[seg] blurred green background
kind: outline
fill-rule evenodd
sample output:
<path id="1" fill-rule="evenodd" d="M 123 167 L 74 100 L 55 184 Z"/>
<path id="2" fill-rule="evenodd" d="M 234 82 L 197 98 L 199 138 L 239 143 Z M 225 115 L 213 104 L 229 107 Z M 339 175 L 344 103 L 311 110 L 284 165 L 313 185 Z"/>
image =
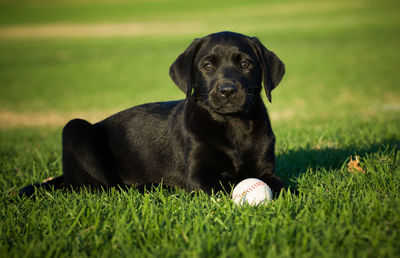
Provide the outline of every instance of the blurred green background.
<path id="1" fill-rule="evenodd" d="M 371 119 L 398 116 L 400 109 L 400 97 L 399 82 L 400 4 L 396 1 L 371 1 L 367 0 L 335 1 L 234 1 L 106 1 L 3 1 L 0 5 L 0 115 L 1 127 L 24 125 L 60 125 L 76 115 L 85 116 L 93 122 L 122 109 L 145 102 L 178 99 L 185 97 L 168 77 L 168 70 L 170 65 L 195 37 L 201 37 L 217 31 L 230 30 L 257 37 L 284 61 L 287 71 L 284 79 L 273 93 L 273 103 L 267 105 L 273 119 L 278 123 L 290 119 L 291 123 L 312 119 Z"/>

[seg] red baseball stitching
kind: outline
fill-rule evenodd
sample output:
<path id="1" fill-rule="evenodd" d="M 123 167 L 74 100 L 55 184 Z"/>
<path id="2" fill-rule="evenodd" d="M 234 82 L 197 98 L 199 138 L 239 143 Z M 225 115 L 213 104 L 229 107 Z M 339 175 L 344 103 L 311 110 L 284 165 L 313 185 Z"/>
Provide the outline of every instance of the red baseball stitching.
<path id="1" fill-rule="evenodd" d="M 243 195 L 247 194 L 246 195 L 261 185 L 266 185 L 263 181 L 259 181 L 255 183 L 251 185 L 251 186 L 241 193 L 237 195 L 234 195 L 233 198 L 237 198 L 241 199 L 243 196 Z"/>

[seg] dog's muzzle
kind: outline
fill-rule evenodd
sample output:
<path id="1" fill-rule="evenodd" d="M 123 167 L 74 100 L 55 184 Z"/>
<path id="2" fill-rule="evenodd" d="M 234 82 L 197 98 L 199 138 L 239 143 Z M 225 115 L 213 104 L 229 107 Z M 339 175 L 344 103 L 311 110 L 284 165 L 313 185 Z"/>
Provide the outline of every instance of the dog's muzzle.
<path id="1" fill-rule="evenodd" d="M 243 108 L 244 104 L 246 101 L 246 95 L 243 89 L 242 89 L 237 85 L 233 83 L 224 83 L 217 86 L 210 92 L 209 97 L 210 104 L 214 111 L 221 114 L 227 114 L 240 112 Z"/>

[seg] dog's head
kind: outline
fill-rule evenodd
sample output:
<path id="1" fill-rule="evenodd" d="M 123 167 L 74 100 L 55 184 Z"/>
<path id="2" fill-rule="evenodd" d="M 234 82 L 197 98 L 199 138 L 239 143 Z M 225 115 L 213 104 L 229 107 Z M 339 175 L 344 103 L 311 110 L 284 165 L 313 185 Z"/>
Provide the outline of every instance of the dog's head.
<path id="1" fill-rule="evenodd" d="M 231 32 L 219 32 L 199 39 L 195 39 L 191 44 L 177 59 L 170 67 L 170 76 L 180 89 L 186 93 L 188 98 L 194 98 L 202 105 L 207 107 L 214 112 L 221 114 L 231 114 L 240 112 L 253 103 L 255 98 L 260 96 L 261 86 L 263 81 L 267 98 L 271 102 L 271 92 L 279 83 L 284 75 L 285 69 L 284 65 L 280 59 L 272 52 L 265 48 L 257 38 Z"/>

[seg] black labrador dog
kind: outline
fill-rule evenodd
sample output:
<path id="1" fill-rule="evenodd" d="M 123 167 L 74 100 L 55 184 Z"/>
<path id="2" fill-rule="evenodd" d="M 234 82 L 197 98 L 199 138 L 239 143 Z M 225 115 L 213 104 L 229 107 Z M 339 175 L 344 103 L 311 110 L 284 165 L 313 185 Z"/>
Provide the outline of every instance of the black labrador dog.
<path id="1" fill-rule="evenodd" d="M 35 186 L 46 188 L 67 188 L 127 186 L 139 187 L 148 184 L 157 184 L 161 182 L 166 186 L 183 188 L 188 191 L 201 190 L 209 194 L 213 191 L 229 190 L 231 186 L 247 178 L 258 178 L 264 181 L 277 193 L 286 186 L 281 179 L 274 175 L 275 158 L 274 151 L 275 139 L 265 105 L 260 95 L 263 83 L 268 100 L 271 101 L 271 91 L 280 83 L 285 71 L 284 64 L 274 53 L 265 48 L 257 38 L 231 32 L 220 32 L 194 40 L 170 67 L 170 76 L 180 89 L 186 93 L 186 99 L 178 101 L 151 103 L 138 106 L 123 111 L 95 124 L 79 119 L 72 120 L 64 127 L 62 137 L 62 153 L 63 175 L 42 184 L 28 186 L 20 190 L 22 194 L 33 195 Z"/>

